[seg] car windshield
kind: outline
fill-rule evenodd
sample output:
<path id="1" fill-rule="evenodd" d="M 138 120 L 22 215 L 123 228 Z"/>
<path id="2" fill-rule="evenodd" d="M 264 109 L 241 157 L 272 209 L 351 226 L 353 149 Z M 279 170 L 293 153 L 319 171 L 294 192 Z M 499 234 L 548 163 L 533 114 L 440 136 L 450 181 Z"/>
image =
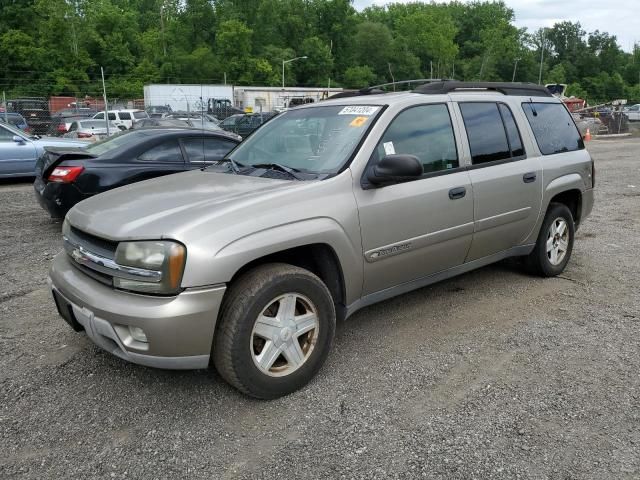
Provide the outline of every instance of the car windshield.
<path id="1" fill-rule="evenodd" d="M 128 131 L 121 134 L 118 134 L 90 145 L 85 149 L 94 155 L 99 156 L 120 147 L 140 140 L 148 135 L 148 133 L 139 131 Z"/>
<path id="2" fill-rule="evenodd" d="M 368 128 L 374 121 L 381 108 L 380 106 L 351 105 L 338 105 L 298 109 L 285 112 L 267 122 L 235 149 L 228 157 L 245 166 L 275 163 L 304 172 L 319 174 L 330 174 L 337 173 L 349 158 Z"/>

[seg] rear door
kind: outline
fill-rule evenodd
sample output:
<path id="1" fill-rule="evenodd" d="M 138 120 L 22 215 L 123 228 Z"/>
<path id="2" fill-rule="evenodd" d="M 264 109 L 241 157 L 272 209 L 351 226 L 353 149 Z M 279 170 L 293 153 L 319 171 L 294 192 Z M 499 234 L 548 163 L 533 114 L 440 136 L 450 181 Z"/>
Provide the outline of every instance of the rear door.
<path id="1" fill-rule="evenodd" d="M 473 230 L 473 198 L 470 178 L 459 158 L 460 145 L 454 133 L 449 108 L 446 103 L 413 106 L 402 111 L 392 121 L 380 140 L 370 161 L 369 169 L 387 154 L 409 154 L 417 156 L 423 165 L 424 176 L 418 180 L 377 188 L 356 188 L 355 192 L 360 220 L 365 261 L 363 293 L 366 295 L 418 279 L 463 263 L 471 242 Z"/>
<path id="2" fill-rule="evenodd" d="M 542 171 L 540 159 L 535 154 L 529 155 L 525 148 L 511 108 L 505 103 L 497 102 L 476 101 L 458 103 L 465 128 L 471 156 L 470 176 L 473 187 L 474 213 L 474 231 L 472 244 L 466 261 L 470 261 L 503 251 L 520 244 L 527 238 L 535 226 L 540 210 L 542 195 Z"/>
<path id="3" fill-rule="evenodd" d="M 29 176 L 35 174 L 36 149 L 34 144 L 29 140 L 5 127 L 0 124 L 0 176 Z M 14 136 L 19 136 L 22 140 L 20 143 L 13 140 Z"/>

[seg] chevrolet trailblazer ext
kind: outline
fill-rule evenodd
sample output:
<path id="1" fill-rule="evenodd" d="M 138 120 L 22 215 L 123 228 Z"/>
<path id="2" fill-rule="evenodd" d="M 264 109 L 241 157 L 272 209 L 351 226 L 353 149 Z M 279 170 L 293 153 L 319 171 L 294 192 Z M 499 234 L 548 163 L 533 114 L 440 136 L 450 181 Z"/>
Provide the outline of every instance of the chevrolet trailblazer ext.
<path id="1" fill-rule="evenodd" d="M 83 330 L 97 345 L 126 360 L 148 366 L 175 369 L 204 368 L 212 362 L 227 381 L 246 394 L 265 399 L 283 396 L 305 385 L 321 367 L 331 347 L 336 323 L 365 306 L 508 257 L 521 256 L 529 270 L 545 277 L 561 274 L 571 255 L 576 227 L 592 212 L 595 167 L 565 106 L 544 88 L 529 84 L 466 83 L 446 81 L 426 84 L 410 92 L 348 96 L 290 110 L 269 121 L 223 159 L 200 171 L 186 172 L 116 189 L 79 203 L 67 215 L 63 228 L 65 250 L 56 256 L 50 271 L 51 285 L 59 313 L 77 331 Z"/>

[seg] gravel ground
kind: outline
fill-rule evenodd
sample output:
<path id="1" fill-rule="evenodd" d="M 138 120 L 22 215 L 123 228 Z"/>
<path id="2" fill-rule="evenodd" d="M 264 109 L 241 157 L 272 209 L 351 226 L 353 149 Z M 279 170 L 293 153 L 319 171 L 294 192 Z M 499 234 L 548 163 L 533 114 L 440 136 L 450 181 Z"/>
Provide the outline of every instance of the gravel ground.
<path id="1" fill-rule="evenodd" d="M 325 367 L 306 389 L 276 401 L 262 402 L 241 396 L 211 371 L 169 372 L 130 365 L 94 347 L 82 334 L 74 334 L 57 315 L 46 286 L 47 268 L 54 253 L 60 249 L 59 224 L 50 220 L 34 201 L 29 183 L 4 182 L 0 187 L 0 428 L 0 479 L 176 478 L 430 478 L 639 479 L 640 471 L 640 138 L 614 141 L 593 141 L 588 145 L 597 163 L 597 203 L 592 216 L 580 229 L 571 262 L 562 277 L 544 280 L 523 275 L 514 261 L 504 262 L 367 308 L 339 327 L 335 346 Z"/>

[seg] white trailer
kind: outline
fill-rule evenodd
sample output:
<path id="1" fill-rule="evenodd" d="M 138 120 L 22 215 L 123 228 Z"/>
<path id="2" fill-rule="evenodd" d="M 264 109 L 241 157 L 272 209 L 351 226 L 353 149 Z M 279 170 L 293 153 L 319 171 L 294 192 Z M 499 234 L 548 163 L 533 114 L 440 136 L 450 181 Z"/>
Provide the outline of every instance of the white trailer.
<path id="1" fill-rule="evenodd" d="M 341 88 L 322 88 L 288 87 L 284 88 L 278 87 L 246 86 L 234 86 L 234 103 L 236 107 L 256 113 L 260 112 L 281 111 L 291 107 L 306 103 L 314 103 L 327 98 L 344 90 Z"/>
<path id="2" fill-rule="evenodd" d="M 224 100 L 229 100 L 233 106 L 234 102 L 234 87 L 230 85 L 175 84 L 151 84 L 144 86 L 144 99 L 145 107 L 156 106 L 170 106 L 173 111 L 206 111 L 209 99 Z"/>

